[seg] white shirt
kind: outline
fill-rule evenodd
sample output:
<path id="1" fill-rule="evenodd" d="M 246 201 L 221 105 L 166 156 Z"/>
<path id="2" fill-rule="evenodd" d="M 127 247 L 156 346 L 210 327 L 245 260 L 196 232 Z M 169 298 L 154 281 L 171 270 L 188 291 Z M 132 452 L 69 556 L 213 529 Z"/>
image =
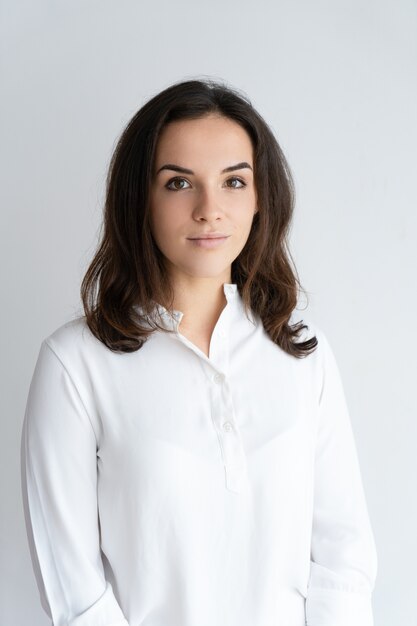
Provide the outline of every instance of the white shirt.
<path id="1" fill-rule="evenodd" d="M 22 478 L 24 509 L 32 561 L 44 609 L 56 626 L 343 626 L 373 626 L 371 596 L 377 572 L 377 554 L 367 510 L 353 434 L 338 368 L 324 332 L 310 322 L 299 341 L 315 334 L 319 342 L 315 351 L 302 359 L 291 356 L 270 340 L 257 316 L 246 316 L 236 284 L 223 284 L 227 302 L 212 333 L 209 357 L 178 331 L 183 312 L 170 313 L 157 303 L 154 310 L 173 335 L 158 329 L 136 353 L 114 353 L 91 334 L 83 318 L 69 321 L 43 340 L 29 390 L 22 434 Z"/>

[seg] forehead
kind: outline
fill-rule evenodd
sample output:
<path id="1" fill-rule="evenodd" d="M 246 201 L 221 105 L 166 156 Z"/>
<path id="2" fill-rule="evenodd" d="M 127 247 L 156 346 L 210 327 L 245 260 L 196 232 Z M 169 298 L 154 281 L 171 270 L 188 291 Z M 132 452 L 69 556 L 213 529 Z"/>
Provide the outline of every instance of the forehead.
<path id="1" fill-rule="evenodd" d="M 240 124 L 229 118 L 222 116 L 210 114 L 201 118 L 175 121 L 168 123 L 162 130 L 158 140 L 156 151 L 156 161 L 160 166 L 159 160 L 171 160 L 183 158 L 210 160 L 215 159 L 225 161 L 232 159 L 243 160 L 251 160 L 253 153 L 253 147 L 249 134 Z"/>

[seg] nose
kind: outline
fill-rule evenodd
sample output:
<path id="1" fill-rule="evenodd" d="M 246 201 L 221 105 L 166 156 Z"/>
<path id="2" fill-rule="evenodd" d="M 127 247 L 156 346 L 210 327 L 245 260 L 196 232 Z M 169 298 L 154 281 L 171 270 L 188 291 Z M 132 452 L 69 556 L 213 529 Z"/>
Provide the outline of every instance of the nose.
<path id="1" fill-rule="evenodd" d="M 196 200 L 196 203 L 193 212 L 193 218 L 199 221 L 204 220 L 210 222 L 218 219 L 222 217 L 223 213 L 221 206 L 219 204 L 216 190 L 206 187 L 201 189 Z"/>

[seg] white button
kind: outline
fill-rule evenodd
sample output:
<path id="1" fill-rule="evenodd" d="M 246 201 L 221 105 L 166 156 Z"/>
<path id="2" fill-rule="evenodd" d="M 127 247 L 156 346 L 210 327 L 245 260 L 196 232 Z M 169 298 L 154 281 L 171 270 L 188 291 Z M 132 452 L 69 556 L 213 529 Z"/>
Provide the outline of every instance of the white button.
<path id="1" fill-rule="evenodd" d="M 213 379 L 214 382 L 219 384 L 223 382 L 224 378 L 224 375 L 221 373 L 218 372 L 214 374 Z"/>
<path id="2" fill-rule="evenodd" d="M 231 422 L 225 422 L 223 425 L 223 429 L 228 432 L 229 432 L 233 430 L 233 426 Z"/>

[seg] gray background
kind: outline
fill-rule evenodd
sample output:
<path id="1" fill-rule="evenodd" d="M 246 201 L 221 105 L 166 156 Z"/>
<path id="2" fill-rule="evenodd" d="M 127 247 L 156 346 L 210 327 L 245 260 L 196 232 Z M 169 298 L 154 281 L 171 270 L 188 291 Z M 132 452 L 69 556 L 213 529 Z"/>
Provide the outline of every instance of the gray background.
<path id="1" fill-rule="evenodd" d="M 341 370 L 360 457 L 364 485 L 379 554 L 379 570 L 374 599 L 375 623 L 379 626 L 417 624 L 416 545 L 417 512 L 416 501 L 416 253 L 412 241 L 416 232 L 417 84 L 417 6 L 414 0 L 285 1 L 263 2 L 199 2 L 188 0 L 148 2 L 118 1 L 5 1 L 1 5 L 1 263 L 2 304 L 1 309 L 1 518 L 0 623 L 10 626 L 43 626 L 49 623 L 41 608 L 30 563 L 21 502 L 19 464 L 20 433 L 28 387 L 42 338 L 80 311 L 79 284 L 95 249 L 100 221 L 106 170 L 115 141 L 127 121 L 147 99 L 176 80 L 208 76 L 223 79 L 246 93 L 274 131 L 291 165 L 297 188 L 297 204 L 291 239 L 294 259 L 309 300 L 306 312 L 329 335 Z"/>

